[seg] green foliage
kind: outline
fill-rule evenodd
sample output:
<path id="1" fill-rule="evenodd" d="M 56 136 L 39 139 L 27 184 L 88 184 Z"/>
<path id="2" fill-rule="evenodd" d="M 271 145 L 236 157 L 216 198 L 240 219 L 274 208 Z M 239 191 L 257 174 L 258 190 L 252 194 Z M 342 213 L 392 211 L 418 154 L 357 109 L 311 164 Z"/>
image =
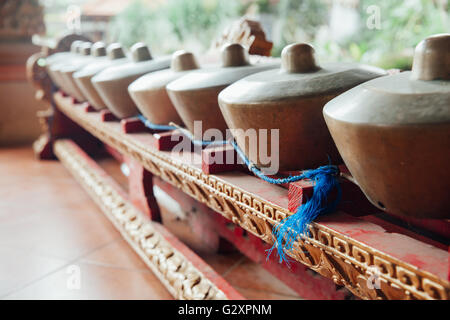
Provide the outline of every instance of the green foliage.
<path id="1" fill-rule="evenodd" d="M 423 39 L 430 35 L 439 33 L 448 32 L 450 29 L 449 12 L 449 4 L 444 1 L 418 0 L 392 1 L 360 0 L 360 14 L 364 21 L 361 25 L 361 29 L 352 40 L 342 46 L 345 48 L 349 48 L 350 54 L 353 59 L 364 62 L 376 64 L 385 68 L 391 68 L 395 67 L 403 69 L 407 69 L 411 67 L 412 61 L 412 53 L 415 46 Z M 381 29 L 370 29 L 366 27 L 365 20 L 368 16 L 366 10 L 369 5 L 376 5 L 380 7 Z"/>
<path id="2" fill-rule="evenodd" d="M 214 37 L 221 31 L 220 27 L 230 19 L 234 19 L 240 15 L 241 3 L 237 0 L 229 0 L 225 1 L 215 0 L 169 0 L 164 4 L 152 10 L 142 1 L 135 0 L 131 5 L 114 19 L 113 25 L 110 35 L 111 38 L 128 46 L 138 41 L 143 41 L 150 44 L 157 43 L 162 44 L 155 49 L 159 52 L 170 52 L 186 46 L 187 43 L 197 46 L 199 50 L 204 50 L 209 47 Z"/>
<path id="3" fill-rule="evenodd" d="M 111 25 L 110 33 L 109 37 L 125 46 L 130 46 L 137 42 L 146 40 L 148 31 L 152 24 L 153 12 L 141 1 L 135 0 L 121 13 L 115 17 Z"/>
<path id="4" fill-rule="evenodd" d="M 188 35 L 204 31 L 208 32 L 218 24 L 224 17 L 236 15 L 236 10 L 224 1 L 206 0 L 172 1 L 169 1 L 163 12 L 173 26 L 173 30 L 180 40 L 182 40 Z"/>
<path id="5" fill-rule="evenodd" d="M 273 55 L 278 56 L 281 54 L 281 50 L 288 44 L 301 41 L 306 42 L 312 42 L 317 32 L 317 28 L 327 23 L 328 13 L 329 8 L 328 1 L 324 0 L 280 0 L 277 9 L 277 18 L 275 22 L 274 46 L 272 53 Z"/>
<path id="6" fill-rule="evenodd" d="M 274 43 L 272 55 L 279 56 L 284 46 L 294 42 L 308 42 L 314 44 L 321 60 L 346 61 L 350 60 L 373 64 L 381 67 L 406 69 L 411 66 L 412 50 L 419 41 L 430 35 L 450 31 L 449 15 L 450 1 L 444 0 L 360 0 L 356 8 L 360 18 L 357 32 L 352 36 L 339 42 L 332 38 L 328 24 L 333 1 L 327 0 L 189 0 L 169 0 L 151 10 L 145 1 L 135 0 L 126 10 L 115 18 L 110 35 L 112 39 L 129 46 L 138 41 L 146 41 L 157 53 L 166 53 L 182 48 L 199 52 L 205 51 L 210 45 L 213 39 L 219 35 L 230 22 L 239 18 L 248 10 L 255 13 L 265 15 L 265 20 L 271 23 L 271 33 L 269 37 Z M 380 8 L 381 30 L 367 28 L 366 22 L 369 17 L 367 9 L 371 4 Z"/>
<path id="7" fill-rule="evenodd" d="M 276 13 L 277 9 L 277 6 L 273 4 L 275 2 L 272 0 L 255 0 L 253 4 L 257 7 L 259 13 Z"/>

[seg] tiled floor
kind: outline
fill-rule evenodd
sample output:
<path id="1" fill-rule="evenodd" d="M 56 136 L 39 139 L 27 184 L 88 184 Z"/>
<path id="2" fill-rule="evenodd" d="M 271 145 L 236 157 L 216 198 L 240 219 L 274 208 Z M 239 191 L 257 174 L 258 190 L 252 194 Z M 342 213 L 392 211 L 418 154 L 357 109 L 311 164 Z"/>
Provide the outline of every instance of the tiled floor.
<path id="1" fill-rule="evenodd" d="M 121 238 L 119 234 L 88 196 L 58 161 L 36 161 L 30 148 L 16 148 L 0 150 L 0 299 L 171 299 L 170 294 L 133 251 Z M 204 254 L 203 258 L 248 299 L 298 299 L 297 294 L 266 271 L 238 253 L 228 255 Z M 105 163 L 105 169 L 114 171 L 114 167 Z"/>

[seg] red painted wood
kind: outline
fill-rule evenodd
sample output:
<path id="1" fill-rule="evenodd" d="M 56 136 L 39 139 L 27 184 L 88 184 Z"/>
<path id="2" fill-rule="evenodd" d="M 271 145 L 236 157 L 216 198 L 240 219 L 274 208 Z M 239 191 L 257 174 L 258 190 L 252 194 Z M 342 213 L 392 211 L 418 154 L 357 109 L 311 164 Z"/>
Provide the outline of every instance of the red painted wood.
<path id="1" fill-rule="evenodd" d="M 142 165 L 130 157 L 124 156 L 124 159 L 129 169 L 129 174 L 128 178 L 129 182 L 129 198 L 133 205 L 148 216 L 149 216 L 151 220 L 157 221 L 161 221 L 161 217 L 158 205 L 154 196 L 153 189 L 153 174 L 143 168 Z"/>
<path id="2" fill-rule="evenodd" d="M 123 163 L 124 161 L 124 157 L 119 151 L 112 147 L 106 144 L 104 144 L 104 147 L 107 153 L 109 154 L 120 163 Z"/>
<path id="3" fill-rule="evenodd" d="M 118 121 L 119 119 L 114 116 L 109 110 L 105 109 L 104 109 L 100 111 L 100 120 L 103 122 L 107 122 Z"/>
<path id="4" fill-rule="evenodd" d="M 303 180 L 294 183 L 290 183 L 288 187 L 288 196 L 289 200 L 288 207 L 289 211 L 294 212 L 297 210 L 300 205 L 305 203 L 307 199 L 312 197 L 314 188 L 312 182 Z"/>
<path id="5" fill-rule="evenodd" d="M 83 108 L 84 112 L 97 112 L 97 110 L 91 105 L 87 102 L 83 103 Z"/>
<path id="6" fill-rule="evenodd" d="M 450 239 L 450 220 L 444 219 L 441 220 L 437 219 L 420 219 L 408 217 L 399 216 L 395 216 L 388 213 L 386 214 L 395 219 L 400 220 L 406 224 L 420 229 L 425 230 L 444 238 Z"/>
<path id="7" fill-rule="evenodd" d="M 71 96 L 69 96 L 71 100 L 71 103 L 75 105 L 79 105 L 80 103 L 75 97 Z"/>
<path id="8" fill-rule="evenodd" d="M 377 215 L 373 215 L 361 217 L 366 221 L 376 224 L 384 228 L 386 232 L 393 233 L 397 233 L 405 235 L 429 245 L 443 250 L 447 250 L 448 246 L 447 244 L 431 239 L 431 238 L 416 232 L 410 230 L 404 227 L 390 222 L 383 219 L 384 214 L 379 214 Z"/>
<path id="9" fill-rule="evenodd" d="M 61 89 L 58 90 L 58 91 L 61 96 L 64 97 L 64 98 L 70 96 L 68 94 Z"/>
<path id="10" fill-rule="evenodd" d="M 183 136 L 180 132 L 176 130 L 172 130 L 172 131 L 161 132 L 157 133 L 153 133 L 153 137 L 154 139 L 153 144 L 156 149 L 162 151 L 170 151 L 180 142 L 183 137 Z"/>
<path id="11" fill-rule="evenodd" d="M 146 132 L 150 132 L 150 130 L 146 127 L 144 123 L 137 118 L 133 117 L 134 118 L 130 118 L 122 119 L 120 122 L 123 134 L 124 133 L 131 133 Z"/>
<path id="12" fill-rule="evenodd" d="M 202 171 L 206 174 L 214 174 L 222 172 L 237 171 L 244 171 L 246 170 L 245 166 L 238 161 L 238 157 L 232 145 L 227 144 L 222 146 L 210 146 L 202 150 Z"/>
<path id="13" fill-rule="evenodd" d="M 350 181 L 344 179 L 340 179 L 340 184 L 342 192 L 342 198 L 338 206 L 338 209 L 344 211 L 349 214 L 355 216 L 362 216 L 380 213 L 380 210 L 373 206 L 367 199 L 359 187 Z M 307 199 L 312 197 L 314 188 L 312 181 L 306 180 L 289 183 L 288 196 L 289 200 L 288 207 L 289 211 L 296 212 L 299 206 L 304 203 Z M 337 194 L 336 190 L 329 195 L 329 201 L 335 201 Z"/>

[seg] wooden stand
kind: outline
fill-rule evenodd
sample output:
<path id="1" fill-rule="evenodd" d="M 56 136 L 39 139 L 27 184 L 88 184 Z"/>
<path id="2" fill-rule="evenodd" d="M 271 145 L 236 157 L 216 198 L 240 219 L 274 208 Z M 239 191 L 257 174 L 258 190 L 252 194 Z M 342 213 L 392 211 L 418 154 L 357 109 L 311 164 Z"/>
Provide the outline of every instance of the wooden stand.
<path id="1" fill-rule="evenodd" d="M 440 240 L 448 231 L 436 236 L 435 230 L 448 227 L 448 221 L 415 223 L 427 229 L 428 233 L 387 219 L 370 205 L 356 185 L 342 178 L 343 199 L 337 212 L 322 216 L 310 225 L 310 234 L 297 239 L 291 251 L 287 253 L 292 260 L 290 269 L 277 261 L 275 253 L 266 261 L 267 251 L 273 244 L 273 227 L 292 214 L 313 190 L 311 183 L 303 181 L 283 186 L 271 185 L 252 175 L 240 163 L 222 164 L 213 162 L 217 157 L 236 156 L 230 146 L 204 149 L 201 153 L 187 152 L 180 154 L 172 151 L 182 136 L 178 130 L 157 133 L 151 132 L 135 119 L 118 120 L 109 111 L 93 112 L 86 106 L 80 108 L 73 99 L 60 92 L 51 95 L 53 112 L 41 117 L 47 125 L 47 135 L 42 136 L 34 146 L 41 158 L 50 158 L 54 153 L 87 191 L 136 252 L 176 298 L 193 299 L 209 299 L 242 298 L 235 290 L 161 224 L 161 216 L 153 191 L 154 184 L 167 192 L 182 206 L 195 209 L 189 221 L 192 233 L 204 236 L 205 241 L 220 243 L 221 250 L 231 244 L 248 257 L 260 264 L 306 299 L 347 299 L 353 295 L 363 299 L 432 299 L 447 300 L 450 296 L 450 276 L 448 243 Z M 126 163 L 129 169 L 129 193 L 125 193 L 95 162 L 95 156 L 105 149 L 120 162 Z M 244 21 L 245 25 L 257 35 L 258 28 Z M 255 48 L 266 52 L 270 47 L 259 45 Z"/>
<path id="2" fill-rule="evenodd" d="M 178 154 L 173 152 L 161 151 L 156 148 L 154 135 L 144 132 L 124 134 L 118 122 L 102 122 L 99 113 L 87 113 L 78 108 L 74 108 L 70 100 L 57 94 L 55 100 L 58 109 L 86 130 L 117 151 L 119 158 L 130 164 L 136 178 L 132 178 L 139 187 L 134 192 L 137 197 L 133 202 L 144 211 L 154 212 L 148 204 L 154 197 L 145 173 L 152 174 L 152 182 L 165 190 L 183 206 L 195 206 L 197 218 L 192 220 L 192 228 L 213 234 L 211 230 L 230 242 L 251 259 L 257 261 L 306 298 L 323 298 L 342 299 L 348 297 L 348 292 L 364 299 L 449 299 L 449 289 L 448 246 L 426 235 L 385 220 L 378 214 L 367 216 L 365 205 L 359 204 L 360 196 L 354 191 L 354 183 L 343 181 L 343 205 L 349 200 L 354 201 L 349 208 L 342 206 L 336 213 L 325 215 L 310 225 L 311 236 L 299 238 L 289 255 L 295 262 L 292 270 L 278 263 L 276 255 L 272 255 L 269 261 L 265 260 L 267 249 L 272 246 L 272 227 L 292 213 L 307 194 L 311 194 L 312 186 L 306 182 L 293 183 L 287 188 L 271 185 L 245 172 L 226 170 L 216 174 L 206 174 L 196 162 L 200 155 Z M 377 270 L 378 287 L 369 286 L 373 270 Z M 321 276 L 309 276 L 311 270 Z M 334 283 L 347 289 L 336 289 Z"/>

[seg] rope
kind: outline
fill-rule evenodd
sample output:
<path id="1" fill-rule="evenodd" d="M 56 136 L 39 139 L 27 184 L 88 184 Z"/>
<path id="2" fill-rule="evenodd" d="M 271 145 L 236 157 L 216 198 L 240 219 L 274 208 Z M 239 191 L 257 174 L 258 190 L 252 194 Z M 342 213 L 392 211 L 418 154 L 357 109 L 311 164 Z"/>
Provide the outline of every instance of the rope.
<path id="1" fill-rule="evenodd" d="M 224 140 L 216 140 L 212 141 L 202 140 L 195 140 L 193 135 L 187 130 L 172 122 L 170 122 L 170 125 L 179 130 L 182 134 L 190 139 L 192 143 L 193 144 L 197 146 L 208 146 L 213 145 L 211 146 L 218 145 L 223 145 L 228 143 L 228 141 Z"/>
<path id="2" fill-rule="evenodd" d="M 138 115 L 139 120 L 148 128 L 152 129 L 153 130 L 163 131 L 172 130 L 176 129 L 176 127 L 169 125 L 161 125 L 155 124 L 151 122 L 142 115 Z"/>
<path id="3" fill-rule="evenodd" d="M 265 181 L 269 183 L 278 185 L 291 183 L 302 180 L 306 178 L 304 174 L 296 175 L 285 178 L 273 178 L 266 175 L 253 163 L 249 160 L 237 144 L 234 139 L 231 139 L 230 142 L 233 147 L 238 155 L 248 168 L 252 172 L 258 177 Z"/>

